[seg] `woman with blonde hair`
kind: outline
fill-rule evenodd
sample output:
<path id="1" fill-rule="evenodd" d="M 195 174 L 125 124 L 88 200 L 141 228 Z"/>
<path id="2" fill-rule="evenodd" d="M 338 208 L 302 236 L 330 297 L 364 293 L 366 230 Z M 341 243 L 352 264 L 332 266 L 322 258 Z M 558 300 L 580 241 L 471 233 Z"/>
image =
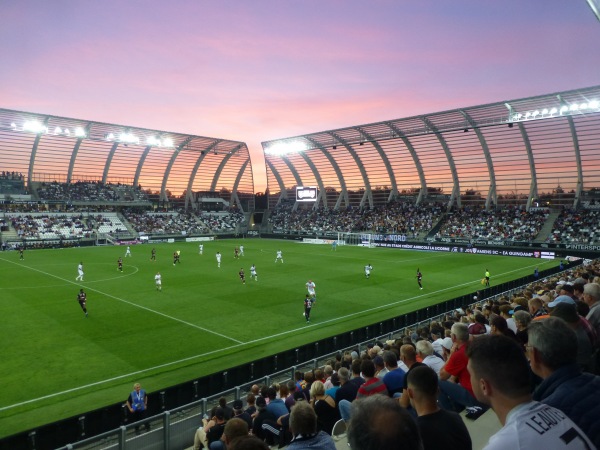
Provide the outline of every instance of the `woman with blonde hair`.
<path id="1" fill-rule="evenodd" d="M 314 409 L 317 416 L 317 425 L 318 429 L 323 431 L 330 435 L 334 425 L 340 418 L 339 411 L 337 410 L 335 400 L 330 396 L 325 394 L 324 384 L 320 381 L 317 380 L 312 383 L 310 391 L 310 402 Z"/>

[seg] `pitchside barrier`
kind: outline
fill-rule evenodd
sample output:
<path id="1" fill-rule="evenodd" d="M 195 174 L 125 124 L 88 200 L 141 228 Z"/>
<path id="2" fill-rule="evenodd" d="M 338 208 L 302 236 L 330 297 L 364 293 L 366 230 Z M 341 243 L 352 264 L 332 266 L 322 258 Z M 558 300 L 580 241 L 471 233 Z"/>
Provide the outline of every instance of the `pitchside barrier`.
<path id="1" fill-rule="evenodd" d="M 120 450 L 141 449 L 159 449 L 164 450 L 192 447 L 194 434 L 201 422 L 201 417 L 217 404 L 218 398 L 224 396 L 231 402 L 236 399 L 244 399 L 253 384 L 265 384 L 280 383 L 292 379 L 296 370 L 304 372 L 322 366 L 340 351 L 353 350 L 360 352 L 370 343 L 402 337 L 417 329 L 469 305 L 473 305 L 474 292 L 450 300 L 405 314 L 279 353 L 156 392 L 149 393 L 148 418 L 143 421 L 151 424 L 151 430 L 136 436 L 134 424 L 128 423 L 128 415 L 123 403 L 115 404 L 5 438 L 0 443 L 0 449 L 18 450 L 75 449 L 116 449 Z M 508 295 L 536 280 L 532 275 L 481 290 L 477 303 L 485 299 Z M 552 268 L 540 272 L 540 278 L 545 278 L 560 272 L 560 268 Z M 584 261 L 580 260 L 570 264 L 568 269 L 572 269 Z"/>

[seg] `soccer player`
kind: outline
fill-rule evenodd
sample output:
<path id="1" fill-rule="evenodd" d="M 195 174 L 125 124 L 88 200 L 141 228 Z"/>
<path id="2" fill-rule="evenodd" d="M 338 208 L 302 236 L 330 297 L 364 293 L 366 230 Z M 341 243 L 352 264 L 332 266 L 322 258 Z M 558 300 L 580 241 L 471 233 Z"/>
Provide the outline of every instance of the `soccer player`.
<path id="1" fill-rule="evenodd" d="M 332 251 L 336 251 L 337 247 L 337 240 L 333 240 L 331 249 Z"/>
<path id="2" fill-rule="evenodd" d="M 416 277 L 418 284 L 421 290 L 423 289 L 422 282 L 422 272 L 421 274 L 419 267 L 417 270 Z"/>
<path id="3" fill-rule="evenodd" d="M 310 314 L 313 304 L 313 300 L 308 293 L 306 296 L 304 302 L 304 314 L 307 323 L 310 322 Z"/>
<path id="4" fill-rule="evenodd" d="M 246 284 L 245 279 L 245 274 L 243 268 L 241 268 L 239 272 L 239 276 L 242 283 L 243 284 L 245 285 Z"/>
<path id="5" fill-rule="evenodd" d="M 19 258 L 20 260 L 24 260 L 24 247 L 23 245 L 19 247 Z"/>
<path id="6" fill-rule="evenodd" d="M 154 247 L 151 251 L 151 261 L 156 261 L 156 251 Z"/>
<path id="7" fill-rule="evenodd" d="M 309 279 L 306 285 L 308 292 L 309 295 L 313 301 L 316 300 L 316 287 L 315 283 L 311 280 Z"/>
<path id="8" fill-rule="evenodd" d="M 367 264 L 364 268 L 366 279 L 370 278 L 370 274 L 372 269 L 373 269 L 371 264 Z"/>
<path id="9" fill-rule="evenodd" d="M 118 264 L 118 270 L 121 272 L 123 272 L 123 261 L 121 257 L 119 257 L 117 262 Z"/>
<path id="10" fill-rule="evenodd" d="M 83 279 L 84 275 L 84 271 L 83 264 L 84 263 L 80 262 L 77 268 L 78 272 L 78 276 L 76 277 L 76 281 L 81 280 L 79 281 L 84 281 Z"/>
<path id="11" fill-rule="evenodd" d="M 203 255 L 203 244 L 199 244 L 199 254 L 202 255 Z"/>
<path id="12" fill-rule="evenodd" d="M 237 247 L 235 247 L 234 250 L 234 258 L 237 259 L 239 258 L 239 251 Z"/>
<path id="13" fill-rule="evenodd" d="M 154 278 L 155 278 L 155 283 L 157 292 L 162 290 L 162 277 L 159 271 L 157 273 Z"/>
<path id="14" fill-rule="evenodd" d="M 130 257 L 132 256 L 130 248 L 130 246 L 127 246 L 126 250 L 125 257 Z"/>
<path id="15" fill-rule="evenodd" d="M 79 301 L 80 306 L 85 314 L 85 317 L 88 317 L 88 314 L 86 306 L 87 295 L 86 294 L 82 288 L 78 294 L 77 297 L 78 303 Z"/>
<path id="16" fill-rule="evenodd" d="M 180 251 L 175 251 L 173 254 L 173 265 L 175 266 L 176 263 L 180 263 Z"/>
<path id="17" fill-rule="evenodd" d="M 279 260 L 283 263 L 282 251 L 281 250 L 277 250 L 275 263 Z"/>
<path id="18" fill-rule="evenodd" d="M 256 266 L 253 264 L 250 269 L 251 274 L 251 278 L 257 281 L 257 277 Z"/>
<path id="19" fill-rule="evenodd" d="M 490 286 L 490 273 L 488 269 L 486 267 L 485 274 L 485 286 L 488 287 Z"/>
<path id="20" fill-rule="evenodd" d="M 221 266 L 221 256 L 220 252 L 217 252 L 216 254 L 216 258 L 218 266 L 219 269 Z"/>
<path id="21" fill-rule="evenodd" d="M 242 245 L 241 244 L 239 248 L 240 254 L 240 256 L 244 256 L 244 246 Z"/>

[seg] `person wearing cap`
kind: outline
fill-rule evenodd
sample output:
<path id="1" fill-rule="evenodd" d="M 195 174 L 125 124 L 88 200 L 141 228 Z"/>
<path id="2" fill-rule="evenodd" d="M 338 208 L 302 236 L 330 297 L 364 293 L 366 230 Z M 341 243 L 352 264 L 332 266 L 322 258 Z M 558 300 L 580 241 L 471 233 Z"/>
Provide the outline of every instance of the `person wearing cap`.
<path id="1" fill-rule="evenodd" d="M 276 421 L 277 417 L 271 412 L 267 410 L 267 405 L 266 401 L 264 397 L 258 397 L 256 400 L 256 405 L 257 411 L 253 421 L 252 429 L 252 433 L 259 438 L 264 441 L 267 436 L 262 427 L 265 421 Z"/>
<path id="2" fill-rule="evenodd" d="M 247 423 L 249 428 L 253 427 L 252 426 L 252 419 L 250 415 L 243 409 L 243 403 L 241 399 L 238 399 L 233 402 L 233 417 L 236 418 L 240 419 L 246 422 Z"/>
<path id="3" fill-rule="evenodd" d="M 583 298 L 584 302 L 589 306 L 590 310 L 586 317 L 586 318 L 591 324 L 594 328 L 598 337 L 600 337 L 600 284 L 596 283 L 587 283 L 584 287 L 584 291 Z"/>
<path id="4" fill-rule="evenodd" d="M 453 342 L 451 337 L 445 337 L 442 341 L 442 356 L 445 362 L 446 361 L 447 361 L 450 356 L 451 351 L 453 347 Z"/>
<path id="5" fill-rule="evenodd" d="M 600 377 L 582 371 L 577 363 L 577 338 L 575 332 L 562 320 L 555 316 L 544 320 L 533 322 L 529 327 L 529 336 L 528 353 L 531 370 L 543 380 L 534 392 L 533 399 L 559 409 L 581 428 L 588 438 L 593 441 L 596 447 L 600 449 L 600 427 L 597 422 L 600 415 Z"/>
<path id="6" fill-rule="evenodd" d="M 203 426 L 196 431 L 194 438 L 194 450 L 198 450 L 201 448 L 209 449 L 212 442 L 219 441 L 223 434 L 226 422 L 223 408 L 217 407 L 214 411 L 214 415 L 210 420 L 205 418 L 202 419 Z"/>

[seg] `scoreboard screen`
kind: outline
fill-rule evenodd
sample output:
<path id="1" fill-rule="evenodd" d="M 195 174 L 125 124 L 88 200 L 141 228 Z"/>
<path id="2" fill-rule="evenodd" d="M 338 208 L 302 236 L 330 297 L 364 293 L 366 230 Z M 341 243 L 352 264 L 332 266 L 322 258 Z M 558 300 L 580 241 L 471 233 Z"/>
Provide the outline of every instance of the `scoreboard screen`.
<path id="1" fill-rule="evenodd" d="M 297 186 L 296 189 L 296 201 L 301 202 L 315 202 L 317 198 L 318 191 L 317 187 Z"/>

